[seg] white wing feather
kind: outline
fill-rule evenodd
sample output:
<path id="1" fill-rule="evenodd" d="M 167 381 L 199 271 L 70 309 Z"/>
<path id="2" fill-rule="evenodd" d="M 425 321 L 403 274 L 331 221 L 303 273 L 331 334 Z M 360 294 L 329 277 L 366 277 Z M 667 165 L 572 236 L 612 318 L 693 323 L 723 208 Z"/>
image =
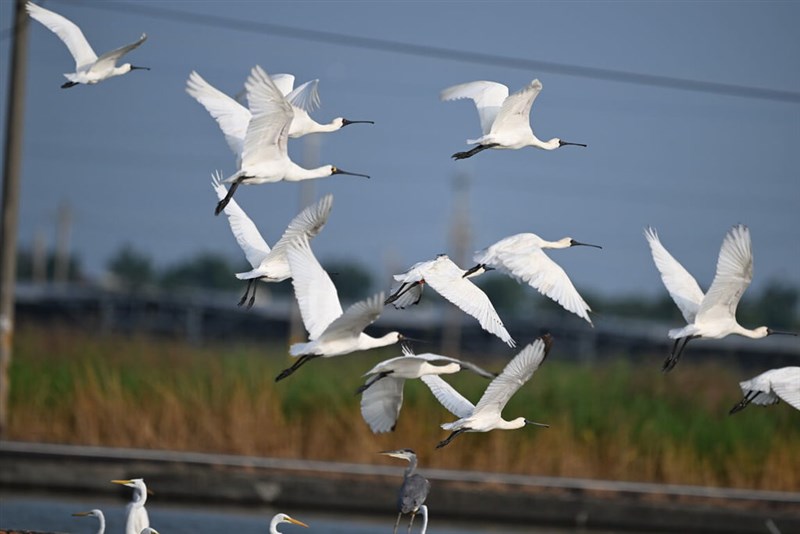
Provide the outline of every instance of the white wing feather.
<path id="1" fill-rule="evenodd" d="M 281 73 L 273 74 L 271 77 L 273 81 L 283 95 L 285 96 L 292 92 L 295 80 L 295 76 L 291 74 Z"/>
<path id="2" fill-rule="evenodd" d="M 238 158 L 242 157 L 244 146 L 244 141 L 252 114 L 249 110 L 234 99 L 212 86 L 196 72 L 192 71 L 187 81 L 186 92 L 201 104 L 217 122 L 225 137 L 230 148 Z"/>
<path id="3" fill-rule="evenodd" d="M 403 391 L 405 380 L 391 377 L 385 377 L 376 382 L 363 392 L 360 405 L 363 418 L 373 433 L 381 433 L 393 431 L 401 410 L 403 399 Z"/>
<path id="4" fill-rule="evenodd" d="M 242 166 L 261 160 L 279 160 L 287 155 L 288 133 L 294 113 L 292 107 L 265 71 L 258 66 L 252 69 L 246 84 L 249 109 L 253 115 L 248 125 L 242 156 Z"/>
<path id="5" fill-rule="evenodd" d="M 499 416 L 502 410 L 509 400 L 523 384 L 529 380 L 545 358 L 546 354 L 544 341 L 540 338 L 527 346 L 508 363 L 501 374 L 492 381 L 485 391 L 475 408 L 474 413 L 485 412 L 495 413 Z"/>
<path id="6" fill-rule="evenodd" d="M 281 251 L 287 248 L 288 244 L 299 236 L 306 236 L 309 240 L 318 235 L 327 222 L 332 208 L 333 196 L 331 193 L 323 197 L 316 203 L 307 207 L 294 217 L 273 249 Z"/>
<path id="7" fill-rule="evenodd" d="M 270 252 L 270 248 L 263 238 L 253 222 L 239 206 L 233 198 L 224 209 L 232 232 L 238 244 L 243 251 L 248 261 L 253 268 L 257 268 Z M 217 171 L 212 178 L 212 184 L 219 199 L 222 200 L 227 195 L 227 188 L 221 184 L 222 177 Z"/>
<path id="8" fill-rule="evenodd" d="M 520 90 L 508 96 L 503 103 L 502 107 L 492 125 L 490 133 L 519 130 L 531 131 L 529 115 L 532 104 L 542 88 L 541 82 L 536 78 L 531 83 Z"/>
<path id="9" fill-rule="evenodd" d="M 365 328 L 378 319 L 383 309 L 384 294 L 381 293 L 368 299 L 360 301 L 350 306 L 323 331 L 322 338 L 329 335 L 335 338 L 350 336 L 353 337 L 360 336 Z"/>
<path id="10" fill-rule="evenodd" d="M 751 282 L 753 273 L 753 261 L 750 236 L 748 228 L 742 225 L 737 225 L 730 230 L 723 241 L 718 259 L 715 277 L 697 313 L 697 319 L 702 321 L 717 320 L 728 320 L 735 317 L 735 312 L 742 295 Z"/>
<path id="11" fill-rule="evenodd" d="M 449 384 L 437 375 L 425 375 L 420 378 L 429 388 L 438 401 L 451 413 L 459 418 L 465 418 L 471 416 L 475 408 L 473 404 L 459 393 Z"/>
<path id="12" fill-rule="evenodd" d="M 30 16 L 42 24 L 58 36 L 68 48 L 76 63 L 76 71 L 86 65 L 93 63 L 98 59 L 96 54 L 86 39 L 79 27 L 63 16 L 32 3 L 28 1 L 26 8 Z"/>
<path id="13" fill-rule="evenodd" d="M 662 280 L 671 297 L 680 310 L 687 323 L 693 323 L 704 298 L 704 294 L 695 279 L 665 248 L 661 243 L 655 230 L 648 227 L 645 231 L 645 236 L 649 244 L 654 262 L 661 275 Z"/>
<path id="14" fill-rule="evenodd" d="M 509 93 L 508 87 L 500 83 L 489 81 L 475 81 L 453 86 L 443 90 L 440 94 L 440 100 L 445 101 L 467 98 L 474 101 L 479 115 L 482 131 L 484 135 L 488 134 Z"/>
<path id="15" fill-rule="evenodd" d="M 292 281 L 304 324 L 311 340 L 317 339 L 333 321 L 343 314 L 336 289 L 328 274 L 324 270 L 312 252 L 307 238 L 302 236 L 291 242 L 287 250 L 287 257 L 292 275 Z"/>
<path id="16" fill-rule="evenodd" d="M 284 95 L 291 105 L 308 113 L 318 108 L 320 104 L 318 89 L 319 79 L 314 79 L 299 86 L 288 94 Z"/>
<path id="17" fill-rule="evenodd" d="M 114 68 L 118 59 L 141 45 L 147 38 L 146 34 L 142 34 L 138 40 L 132 43 L 102 54 L 96 61 L 91 70 L 101 71 Z"/>

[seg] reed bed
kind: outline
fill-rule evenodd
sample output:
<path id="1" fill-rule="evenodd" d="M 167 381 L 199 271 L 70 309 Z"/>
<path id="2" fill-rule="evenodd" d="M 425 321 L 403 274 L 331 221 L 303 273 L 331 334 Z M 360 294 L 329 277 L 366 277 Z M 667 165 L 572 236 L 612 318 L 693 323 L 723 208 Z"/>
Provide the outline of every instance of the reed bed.
<path id="1" fill-rule="evenodd" d="M 375 451 L 409 446 L 418 452 L 423 466 L 517 473 L 797 491 L 800 486 L 800 430 L 797 412 L 784 404 L 769 408 L 751 407 L 731 418 L 726 412 L 741 397 L 737 383 L 744 375 L 719 363 L 695 365 L 688 356 L 670 375 L 660 373 L 661 355 L 654 355 L 651 365 L 633 365 L 621 360 L 592 366 L 558 361 L 558 341 L 548 361 L 506 407 L 507 419 L 523 415 L 552 427 L 462 435 L 441 451 L 433 446 L 448 434 L 437 426 L 452 419 L 419 381 L 407 383 L 404 408 L 395 432 L 374 436 L 360 417 L 359 398 L 354 393 L 365 370 L 381 359 L 400 354 L 396 348 L 312 362 L 286 380 L 276 384 L 273 377 L 290 363 L 285 346 L 207 344 L 198 348 L 181 342 L 117 336 L 96 336 L 56 329 L 28 328 L 17 332 L 11 375 L 9 438 L 18 440 L 209 452 L 369 463 L 386 462 Z M 488 381 L 465 372 L 448 378 L 467 398 L 477 401 Z M 499 371 L 504 362 L 495 360 L 485 365 Z"/>

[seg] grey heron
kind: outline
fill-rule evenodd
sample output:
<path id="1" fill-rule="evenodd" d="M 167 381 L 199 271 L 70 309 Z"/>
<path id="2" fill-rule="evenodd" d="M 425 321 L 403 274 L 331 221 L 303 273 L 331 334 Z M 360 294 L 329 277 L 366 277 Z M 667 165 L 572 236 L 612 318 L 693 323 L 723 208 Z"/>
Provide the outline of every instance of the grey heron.
<path id="1" fill-rule="evenodd" d="M 410 464 L 405 471 L 403 483 L 398 494 L 398 515 L 394 527 L 393 533 L 396 534 L 402 515 L 407 514 L 411 515 L 408 528 L 410 534 L 415 515 L 419 512 L 425 501 L 428 495 L 430 484 L 426 478 L 419 474 L 415 473 L 417 465 L 417 457 L 414 451 L 408 448 L 381 452 L 380 454 L 407 460 Z M 425 521 L 423 531 L 427 528 L 427 507 L 423 511 Z"/>

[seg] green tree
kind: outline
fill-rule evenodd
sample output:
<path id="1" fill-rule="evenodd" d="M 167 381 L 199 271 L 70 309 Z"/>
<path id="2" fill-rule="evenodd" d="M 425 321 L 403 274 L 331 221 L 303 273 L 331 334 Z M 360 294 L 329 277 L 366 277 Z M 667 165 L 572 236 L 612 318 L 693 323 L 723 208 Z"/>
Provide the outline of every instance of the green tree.
<path id="1" fill-rule="evenodd" d="M 225 290 L 236 289 L 242 286 L 242 282 L 237 279 L 234 273 L 249 269 L 238 269 L 234 266 L 224 257 L 216 253 L 206 252 L 179 263 L 166 269 L 161 278 L 161 285 L 164 289 L 171 290 L 186 288 L 199 288 Z"/>
<path id="2" fill-rule="evenodd" d="M 108 266 L 108 270 L 116 279 L 124 289 L 131 291 L 135 291 L 140 289 L 153 282 L 155 277 L 155 271 L 153 267 L 151 258 L 139 251 L 129 244 L 125 244 L 109 261 Z"/>
<path id="3" fill-rule="evenodd" d="M 348 260 L 335 260 L 330 262 L 325 262 L 324 268 L 329 274 L 337 290 L 339 297 L 342 301 L 354 301 L 366 298 L 372 293 L 373 279 L 369 271 L 360 264 L 356 262 Z"/>

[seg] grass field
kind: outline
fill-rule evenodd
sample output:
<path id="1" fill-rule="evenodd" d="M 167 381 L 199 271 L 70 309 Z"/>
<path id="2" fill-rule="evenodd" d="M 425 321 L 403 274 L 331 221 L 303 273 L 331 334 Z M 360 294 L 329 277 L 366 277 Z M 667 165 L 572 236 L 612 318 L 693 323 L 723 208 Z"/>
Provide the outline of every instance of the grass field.
<path id="1" fill-rule="evenodd" d="M 87 334 L 40 328 L 17 331 L 12 365 L 9 438 L 19 440 L 183 450 L 372 463 L 387 461 L 375 452 L 391 448 L 412 447 L 420 454 L 422 466 L 533 474 L 788 490 L 800 489 L 800 414 L 784 404 L 769 408 L 751 407 L 732 417 L 726 412 L 741 397 L 737 382 L 745 376 L 718 363 L 699 366 L 686 357 L 670 375 L 659 372 L 662 355 L 654 355 L 651 366 L 633 366 L 622 361 L 590 366 L 559 361 L 558 340 L 547 362 L 511 401 L 503 414 L 509 419 L 522 415 L 552 427 L 462 435 L 441 451 L 433 446 L 448 434 L 437 425 L 452 419 L 419 381 L 406 384 L 405 404 L 395 433 L 374 436 L 360 417 L 359 400 L 354 394 L 363 372 L 378 360 L 400 354 L 398 348 L 314 361 L 278 385 L 273 377 L 290 362 L 284 345 L 265 346 L 212 344 L 197 348 L 180 342 Z M 488 381 L 465 372 L 447 379 L 467 397 L 476 402 Z M 486 365 L 499 372 L 504 363 L 497 360 Z"/>

